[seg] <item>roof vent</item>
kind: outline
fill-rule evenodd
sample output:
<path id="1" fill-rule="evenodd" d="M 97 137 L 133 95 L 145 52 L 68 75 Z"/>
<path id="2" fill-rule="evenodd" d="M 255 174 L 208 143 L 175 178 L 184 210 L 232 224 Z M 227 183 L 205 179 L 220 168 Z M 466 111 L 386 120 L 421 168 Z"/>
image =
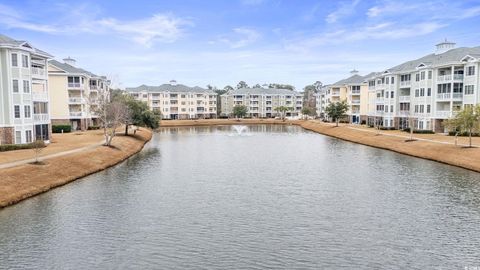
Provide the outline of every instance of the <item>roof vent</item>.
<path id="1" fill-rule="evenodd" d="M 175 80 L 170 80 L 169 84 L 170 82 L 170 85 L 175 86 L 177 85 L 177 81 Z"/>
<path id="2" fill-rule="evenodd" d="M 455 48 L 456 43 L 448 41 L 446 38 L 444 41 L 437 44 L 436 46 L 436 50 L 435 55 L 438 55 L 446 52 L 450 50 Z"/>
<path id="3" fill-rule="evenodd" d="M 76 60 L 70 57 L 63 59 L 64 63 L 69 64 L 67 65 L 75 66 L 76 64 Z"/>
<path id="4" fill-rule="evenodd" d="M 351 71 L 350 70 L 350 74 L 353 76 L 354 75 L 356 75 L 360 72 L 358 70 L 354 69 Z"/>

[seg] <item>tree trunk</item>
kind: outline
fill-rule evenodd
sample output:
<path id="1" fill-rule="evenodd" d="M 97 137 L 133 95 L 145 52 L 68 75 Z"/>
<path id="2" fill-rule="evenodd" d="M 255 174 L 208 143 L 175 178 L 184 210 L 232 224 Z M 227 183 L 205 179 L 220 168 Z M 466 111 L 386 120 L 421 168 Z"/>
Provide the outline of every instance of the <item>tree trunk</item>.
<path id="1" fill-rule="evenodd" d="M 469 133 L 469 147 L 472 147 L 472 131 L 470 128 Z"/>
<path id="2" fill-rule="evenodd" d="M 108 136 L 106 125 L 104 125 L 104 133 L 105 141 L 105 145 L 108 146 L 109 139 Z"/>
<path id="3" fill-rule="evenodd" d="M 128 128 L 129 126 L 127 122 L 125 125 L 125 136 L 128 136 Z"/>
<path id="4" fill-rule="evenodd" d="M 336 127 L 338 127 L 339 123 L 338 117 L 335 121 L 336 121 Z"/>

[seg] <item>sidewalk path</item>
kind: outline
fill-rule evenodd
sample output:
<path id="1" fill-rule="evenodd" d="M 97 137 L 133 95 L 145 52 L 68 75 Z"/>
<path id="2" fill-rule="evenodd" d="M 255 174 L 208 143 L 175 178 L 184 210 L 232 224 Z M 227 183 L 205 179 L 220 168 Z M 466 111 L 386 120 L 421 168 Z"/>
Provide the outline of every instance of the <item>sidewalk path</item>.
<path id="1" fill-rule="evenodd" d="M 95 148 L 104 144 L 104 143 L 103 139 L 101 142 L 90 145 L 83 147 L 65 151 L 55 153 L 39 157 L 38 160 L 41 161 L 56 157 L 64 156 L 88 150 Z M 30 163 L 35 162 L 35 158 L 30 158 L 32 159 L 27 159 L 10 162 L 0 164 L 0 169 L 10 168 L 13 167 Z"/>

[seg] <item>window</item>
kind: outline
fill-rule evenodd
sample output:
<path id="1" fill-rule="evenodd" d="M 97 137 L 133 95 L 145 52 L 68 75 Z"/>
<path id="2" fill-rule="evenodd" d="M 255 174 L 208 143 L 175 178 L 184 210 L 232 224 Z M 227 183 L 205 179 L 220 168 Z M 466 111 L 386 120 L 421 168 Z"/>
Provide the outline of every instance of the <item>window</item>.
<path id="1" fill-rule="evenodd" d="M 428 79 L 432 79 L 432 71 L 428 71 Z"/>
<path id="2" fill-rule="evenodd" d="M 12 84 L 13 90 L 14 93 L 18 93 L 19 91 L 19 84 L 18 80 L 13 80 Z"/>
<path id="3" fill-rule="evenodd" d="M 48 114 L 48 103 L 44 102 L 34 102 L 33 107 L 34 105 L 33 113 L 36 114 Z"/>
<path id="4" fill-rule="evenodd" d="M 394 91 L 392 91 L 391 94 L 391 98 L 394 98 Z"/>
<path id="5" fill-rule="evenodd" d="M 394 77 L 391 77 L 391 84 L 394 84 Z"/>
<path id="6" fill-rule="evenodd" d="M 419 97 L 419 89 L 415 89 L 415 97 Z"/>
<path id="7" fill-rule="evenodd" d="M 417 73 L 416 76 L 416 81 L 420 81 L 420 74 Z"/>
<path id="8" fill-rule="evenodd" d="M 31 143 L 32 141 L 32 131 L 30 130 L 29 130 L 25 131 L 26 144 L 27 143 Z"/>
<path id="9" fill-rule="evenodd" d="M 386 77 L 385 83 L 388 84 L 389 84 L 389 77 Z"/>
<path id="10" fill-rule="evenodd" d="M 439 84 L 438 86 L 437 93 L 439 94 L 446 93 L 450 93 L 451 91 L 451 84 L 449 83 L 447 84 Z"/>
<path id="11" fill-rule="evenodd" d="M 394 106 L 392 104 L 390 107 L 390 112 L 392 112 L 392 114 L 394 110 Z"/>
<path id="12" fill-rule="evenodd" d="M 419 74 L 421 75 L 421 80 L 425 80 L 425 71 L 423 71 Z"/>
<path id="13" fill-rule="evenodd" d="M 424 113 L 424 105 L 420 105 L 419 107 L 419 111 L 420 113 Z"/>
<path id="14" fill-rule="evenodd" d="M 475 66 L 469 66 L 467 69 L 467 76 L 470 76 L 475 75 Z"/>
<path id="15" fill-rule="evenodd" d="M 16 131 L 15 134 L 15 142 L 16 144 L 20 144 L 22 143 L 21 138 L 21 131 Z"/>
<path id="16" fill-rule="evenodd" d="M 19 118 L 21 117 L 20 110 L 20 106 L 18 105 L 14 105 L 14 117 L 18 119 Z"/>
<path id="17" fill-rule="evenodd" d="M 420 95 L 421 97 L 425 96 L 425 88 L 420 88 Z"/>
<path id="18" fill-rule="evenodd" d="M 473 95 L 474 93 L 474 85 L 465 85 L 465 95 Z"/>
<path id="19" fill-rule="evenodd" d="M 419 105 L 415 105 L 414 110 L 415 113 L 418 113 L 419 110 L 418 109 Z"/>
<path id="20" fill-rule="evenodd" d="M 48 124 L 43 124 L 39 125 L 35 125 L 35 135 L 36 139 L 41 140 L 49 140 L 49 133 Z"/>
<path id="21" fill-rule="evenodd" d="M 23 80 L 23 92 L 26 93 L 30 93 L 30 85 L 28 80 Z"/>
<path id="22" fill-rule="evenodd" d="M 15 53 L 13 53 L 12 56 L 12 66 L 14 67 L 18 67 L 18 55 Z"/>
<path id="23" fill-rule="evenodd" d="M 427 107 L 427 111 L 425 112 L 430 113 L 431 111 L 431 105 L 427 105 L 426 109 Z"/>
<path id="24" fill-rule="evenodd" d="M 428 88 L 427 91 L 427 96 L 431 96 L 431 88 Z"/>
<path id="25" fill-rule="evenodd" d="M 29 64 L 28 66 L 28 56 L 26 55 L 22 55 L 22 67 L 27 68 L 28 68 Z"/>
<path id="26" fill-rule="evenodd" d="M 25 105 L 24 108 L 24 114 L 25 118 L 31 118 L 31 107 L 29 105 Z"/>
<path id="27" fill-rule="evenodd" d="M 454 83 L 453 92 L 456 93 L 462 93 L 463 89 L 463 83 Z"/>

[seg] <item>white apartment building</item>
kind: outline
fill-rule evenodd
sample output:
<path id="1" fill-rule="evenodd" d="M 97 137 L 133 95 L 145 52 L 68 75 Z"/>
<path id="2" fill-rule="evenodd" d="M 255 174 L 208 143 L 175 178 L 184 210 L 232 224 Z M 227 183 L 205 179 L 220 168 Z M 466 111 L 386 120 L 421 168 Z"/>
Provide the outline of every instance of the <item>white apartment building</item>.
<path id="1" fill-rule="evenodd" d="M 233 107 L 239 105 L 243 105 L 247 107 L 247 116 L 257 118 L 269 118 L 278 116 L 278 114 L 275 110 L 276 107 L 284 106 L 292 109 L 286 113 L 286 116 L 299 116 L 303 106 L 303 95 L 295 91 L 284 89 L 262 88 L 240 88 L 221 95 L 222 110 L 221 115 L 229 117 L 233 115 Z"/>
<path id="2" fill-rule="evenodd" d="M 323 85 L 315 95 L 316 97 L 316 104 L 315 109 L 316 107 L 316 116 L 323 119 L 325 116 L 325 108 L 327 104 L 326 101 L 326 94 L 330 86 L 329 85 L 325 85 L 324 87 Z"/>
<path id="3" fill-rule="evenodd" d="M 51 113 L 52 125 L 71 125 L 72 130 L 86 130 L 90 126 L 99 126 L 98 118 L 92 111 L 96 105 L 96 101 L 99 94 L 109 94 L 109 80 L 104 76 L 99 76 L 76 66 L 76 61 L 71 58 L 65 58 L 63 63 L 55 60 L 49 60 L 48 73 L 50 87 Z"/>
<path id="4" fill-rule="evenodd" d="M 146 102 L 153 111 L 160 112 L 162 116 L 162 119 L 193 119 L 216 118 L 217 114 L 217 94 L 212 90 L 204 89 L 200 87 L 189 87 L 181 84 L 177 84 L 173 79 L 169 84 L 165 84 L 158 86 L 149 86 L 143 85 L 133 88 L 126 88 L 126 91 L 136 99 Z"/>
<path id="5" fill-rule="evenodd" d="M 19 41 L 0 34 L 0 144 L 17 144 L 30 143 L 36 139 L 40 139 L 48 142 L 50 139 L 49 94 L 47 70 L 47 62 L 51 55 L 34 47 L 26 41 Z"/>
<path id="6" fill-rule="evenodd" d="M 402 129 L 408 127 L 409 118 L 413 120 L 415 130 L 432 130 L 436 132 L 445 132 L 444 121 L 466 106 L 470 106 L 480 103 L 480 96 L 478 91 L 480 86 L 479 79 L 480 47 L 468 47 L 455 48 L 455 43 L 445 41 L 436 45 L 436 52 L 415 60 L 409 61 L 388 69 L 368 79 L 369 101 L 375 105 L 369 107 L 368 120 L 369 124 L 376 122 L 384 127 Z"/>

